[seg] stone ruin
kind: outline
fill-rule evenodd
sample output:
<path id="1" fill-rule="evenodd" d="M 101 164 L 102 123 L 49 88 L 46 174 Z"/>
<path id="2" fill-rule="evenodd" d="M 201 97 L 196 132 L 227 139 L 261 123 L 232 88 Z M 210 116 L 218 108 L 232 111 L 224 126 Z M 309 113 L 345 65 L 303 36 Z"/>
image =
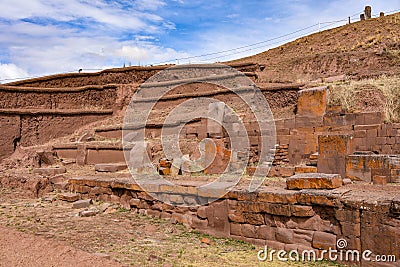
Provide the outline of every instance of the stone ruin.
<path id="1" fill-rule="evenodd" d="M 1 156 L 4 169 L 0 180 L 3 187 L 20 186 L 33 191 L 33 198 L 54 190 L 71 192 L 65 200 L 93 199 L 117 203 L 130 210 L 151 216 L 181 223 L 192 229 L 217 236 L 228 237 L 276 249 L 305 251 L 312 249 L 318 253 L 329 248 L 338 249 L 337 240 L 347 239 L 347 250 L 371 251 L 376 255 L 394 255 L 400 259 L 400 196 L 397 189 L 400 182 L 400 123 L 386 123 L 382 113 L 347 113 L 337 106 L 328 105 L 328 87 L 304 88 L 302 84 L 277 85 L 260 87 L 273 110 L 280 105 L 273 100 L 281 96 L 297 105 L 295 115 L 289 118 L 275 120 L 276 141 L 267 177 L 287 177 L 284 186 L 262 186 L 254 192 L 248 191 L 245 184 L 227 188 L 216 185 L 206 190 L 197 186 L 199 178 L 221 174 L 232 161 L 231 142 L 225 128 L 235 128 L 236 120 L 225 107 L 218 104 L 209 105 L 209 110 L 223 125 L 199 118 L 182 125 L 181 136 L 186 159 L 199 157 L 202 153 L 215 155 L 207 168 L 192 172 L 184 168 L 184 159 L 164 158 L 160 144 L 163 123 L 158 119 L 172 107 L 191 97 L 215 97 L 218 101 L 231 104 L 246 115 L 246 109 L 242 109 L 239 100 L 230 92 L 217 87 L 188 86 L 173 92 L 159 101 L 149 123 L 143 127 L 148 144 L 137 149 L 142 153 L 133 153 L 134 160 L 139 160 L 145 153 L 150 157 L 160 175 L 174 178 L 178 186 L 149 180 L 146 190 L 130 178 L 125 159 L 126 150 L 121 141 L 124 128 L 120 120 L 111 119 L 122 115 L 133 93 L 145 80 L 163 69 L 162 67 L 144 68 L 133 67 L 94 74 L 65 75 L 41 78 L 0 86 Z M 260 128 L 252 116 L 244 116 L 243 123 L 249 139 L 248 155 L 250 159 L 243 172 L 250 177 L 255 173 L 260 156 Z M 257 83 L 257 72 L 261 70 L 257 64 L 233 65 Z M 198 141 L 207 137 L 214 140 L 215 147 L 205 145 L 203 151 L 198 151 Z M 91 175 L 75 175 L 73 165 L 93 171 Z M 24 174 L 13 171 L 26 165 L 33 166 L 33 172 Z M 362 261 L 361 266 L 389 266 L 381 264 Z M 216 192 L 221 198 L 215 199 Z"/>

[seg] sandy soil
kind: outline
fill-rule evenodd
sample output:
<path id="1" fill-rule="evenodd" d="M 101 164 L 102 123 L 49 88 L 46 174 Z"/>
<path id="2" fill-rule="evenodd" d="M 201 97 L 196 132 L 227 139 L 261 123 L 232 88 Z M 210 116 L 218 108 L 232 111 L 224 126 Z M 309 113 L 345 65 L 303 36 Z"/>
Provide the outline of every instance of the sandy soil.
<path id="1" fill-rule="evenodd" d="M 259 249 L 252 245 L 229 239 L 216 238 L 198 233 L 190 230 L 181 225 L 174 225 L 165 220 L 155 219 L 116 207 L 110 207 L 104 212 L 92 217 L 83 217 L 77 216 L 80 210 L 72 209 L 72 204 L 56 200 L 52 202 L 36 199 L 27 199 L 15 198 L 16 192 L 3 189 L 0 194 L 0 266 L 148 266 L 310 266 L 310 263 L 303 263 L 259 262 L 256 255 Z M 313 266 L 336 266 L 332 262 L 317 263 Z M 107 260 L 94 254 L 101 253 L 111 256 L 111 260 Z M 95 203 L 91 206 L 102 209 L 109 204 Z"/>

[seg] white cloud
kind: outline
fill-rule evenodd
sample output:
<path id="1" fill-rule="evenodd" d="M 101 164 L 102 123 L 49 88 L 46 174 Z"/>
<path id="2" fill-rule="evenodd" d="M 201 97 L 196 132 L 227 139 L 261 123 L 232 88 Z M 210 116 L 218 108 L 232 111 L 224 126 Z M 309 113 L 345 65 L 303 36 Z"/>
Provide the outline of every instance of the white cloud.
<path id="1" fill-rule="evenodd" d="M 260 8 L 260 13 L 247 10 L 252 4 L 239 3 L 236 9 L 229 10 L 233 5 L 227 1 L 217 0 L 218 6 L 224 6 L 228 10 L 198 9 L 190 11 L 191 7 L 201 5 L 200 1 L 167 0 L 67 0 L 2 0 L 0 12 L 0 59 L 3 77 L 10 70 L 12 76 L 40 75 L 85 69 L 99 69 L 126 64 L 150 64 L 193 55 L 206 54 L 252 44 L 279 36 L 319 22 L 341 19 L 362 11 L 367 3 L 373 5 L 373 13 L 399 8 L 400 0 L 385 1 L 371 0 L 334 0 L 322 4 L 316 0 L 302 1 L 280 1 L 276 0 L 266 1 L 256 5 L 271 5 L 273 10 L 266 8 Z M 266 50 L 272 44 L 267 44 L 254 50 L 219 58 L 215 55 L 203 58 L 213 61 L 221 61 L 249 55 Z M 196 18 L 204 18 L 207 23 L 196 25 L 190 23 Z M 190 59 L 192 63 L 200 59 Z M 223 22 L 224 18 L 232 18 Z M 170 44 L 164 42 L 169 39 Z"/>
<path id="2" fill-rule="evenodd" d="M 13 79 L 22 78 L 28 77 L 29 75 L 26 71 L 18 67 L 14 64 L 4 64 L 0 63 L 0 83 L 5 83 L 13 81 Z"/>

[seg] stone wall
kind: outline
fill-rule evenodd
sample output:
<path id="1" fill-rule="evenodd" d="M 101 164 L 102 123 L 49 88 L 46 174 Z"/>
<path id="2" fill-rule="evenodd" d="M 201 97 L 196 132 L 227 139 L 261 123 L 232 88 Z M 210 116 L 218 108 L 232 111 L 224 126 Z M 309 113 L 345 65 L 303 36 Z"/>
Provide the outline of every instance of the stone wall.
<path id="1" fill-rule="evenodd" d="M 295 250 L 301 251 L 314 249 L 318 255 L 324 249 L 336 249 L 336 241 L 341 238 L 346 239 L 348 243 L 347 249 L 363 251 L 369 249 L 375 254 L 394 255 L 400 259 L 400 199 L 389 195 L 382 198 L 374 197 L 373 191 L 368 199 L 360 198 L 360 190 L 348 190 L 352 188 L 341 188 L 333 190 L 306 190 L 294 191 L 271 187 L 264 187 L 255 192 L 250 193 L 243 189 L 237 189 L 226 193 L 224 197 L 205 206 L 185 207 L 178 207 L 174 205 L 200 205 L 208 202 L 210 195 L 192 186 L 177 187 L 155 184 L 151 186 L 152 192 L 160 198 L 169 202 L 173 205 L 165 204 L 152 198 L 136 184 L 129 180 L 104 178 L 76 178 L 69 181 L 71 190 L 80 193 L 83 198 L 90 198 L 120 204 L 127 209 L 150 216 L 169 220 L 173 223 L 181 223 L 192 229 L 217 236 L 234 238 L 262 246 L 266 245 L 273 249 Z M 361 266 L 387 266 L 364 262 Z"/>
<path id="2" fill-rule="evenodd" d="M 23 108 L 44 109 L 81 109 L 98 108 L 112 109 L 116 101 L 117 91 L 117 87 L 112 85 L 108 86 L 89 86 L 77 88 L 41 88 L 27 87 L 5 86 L 0 86 L 0 109 L 19 109 Z"/>

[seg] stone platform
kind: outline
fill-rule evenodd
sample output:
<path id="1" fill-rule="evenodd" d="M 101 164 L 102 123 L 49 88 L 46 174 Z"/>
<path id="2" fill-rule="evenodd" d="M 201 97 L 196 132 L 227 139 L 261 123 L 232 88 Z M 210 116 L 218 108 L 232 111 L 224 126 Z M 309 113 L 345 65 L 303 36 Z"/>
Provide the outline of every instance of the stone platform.
<path id="1" fill-rule="evenodd" d="M 148 181 L 147 188 L 151 188 L 150 193 L 179 206 L 169 205 L 154 199 L 130 178 L 121 178 L 81 177 L 68 180 L 70 190 L 81 194 L 84 199 L 91 198 L 120 204 L 124 207 L 157 218 L 169 219 L 173 223 L 180 223 L 204 233 L 237 239 L 263 246 L 267 245 L 272 248 L 289 250 L 294 249 L 301 251 L 311 249 L 318 251 L 329 248 L 336 249 L 336 241 L 342 238 L 349 242 L 346 249 L 371 250 L 374 254 L 393 255 L 400 259 L 400 198 L 395 187 L 390 187 L 390 191 L 369 189 L 367 195 L 360 185 L 348 185 L 337 189 L 327 190 L 304 189 L 296 191 L 273 186 L 262 187 L 255 192 L 248 192 L 245 187 L 226 188 L 226 184 L 215 184 L 214 189 L 225 195 L 218 200 L 211 198 L 212 194 L 197 187 L 189 182 L 182 183 L 177 187 L 162 183 Z M 212 201 L 204 206 L 181 207 L 187 205 L 200 205 Z M 361 266 L 379 266 L 366 262 Z"/>

